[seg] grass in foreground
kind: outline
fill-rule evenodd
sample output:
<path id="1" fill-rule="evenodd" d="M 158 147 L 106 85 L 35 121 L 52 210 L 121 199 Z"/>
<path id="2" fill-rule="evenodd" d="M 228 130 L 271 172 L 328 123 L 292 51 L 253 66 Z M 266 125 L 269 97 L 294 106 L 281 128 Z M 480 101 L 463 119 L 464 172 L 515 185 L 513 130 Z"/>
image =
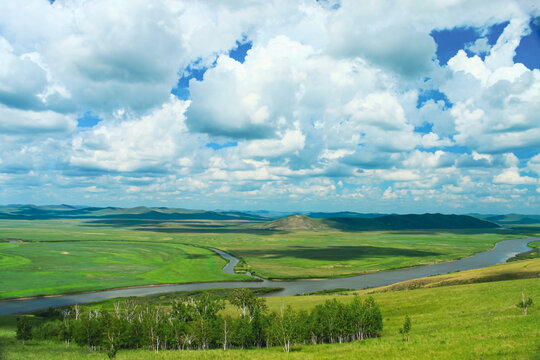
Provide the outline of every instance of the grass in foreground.
<path id="1" fill-rule="evenodd" d="M 171 359 L 176 358 L 197 359 L 201 358 L 240 359 L 331 359 L 367 358 L 372 359 L 538 359 L 540 347 L 540 310 L 538 305 L 533 306 L 526 317 L 516 305 L 521 298 L 522 291 L 538 303 L 540 296 L 540 279 L 514 280 L 378 293 L 372 295 L 380 306 L 385 321 L 382 337 L 345 344 L 302 346 L 295 347 L 290 354 L 285 354 L 278 348 L 253 350 L 205 351 L 165 351 L 158 354 L 145 350 L 119 351 L 117 359 Z M 66 348 L 63 344 L 31 341 L 24 347 L 14 339 L 14 317 L 1 317 L 0 340 L 3 346 L 5 359 L 51 359 L 106 358 L 105 354 L 87 354 L 86 350 L 73 346 Z M 267 298 L 270 310 L 278 310 L 284 305 L 290 305 L 297 309 L 310 309 L 334 296 L 311 296 L 305 297 Z M 399 332 L 406 315 L 410 316 L 412 323 L 410 341 L 404 342 Z M 337 296 L 338 301 L 350 301 L 350 296 Z"/>

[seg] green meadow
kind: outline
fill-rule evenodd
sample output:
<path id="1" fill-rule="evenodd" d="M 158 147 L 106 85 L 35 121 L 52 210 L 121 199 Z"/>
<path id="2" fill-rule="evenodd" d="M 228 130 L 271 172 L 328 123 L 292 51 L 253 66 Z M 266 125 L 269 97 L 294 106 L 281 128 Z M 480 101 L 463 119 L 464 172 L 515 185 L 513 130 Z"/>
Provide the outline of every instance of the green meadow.
<path id="1" fill-rule="evenodd" d="M 206 248 L 218 248 L 229 252 L 242 260 L 240 266 L 266 278 L 282 279 L 339 277 L 369 272 L 415 266 L 461 258 L 490 248 L 500 240 L 532 236 L 538 233 L 538 228 L 526 227 L 511 231 L 494 229 L 483 230 L 375 231 L 356 232 L 334 231 L 272 231 L 253 228 L 246 221 L 210 221 L 95 220 L 55 219 L 51 220 L 0 220 L 0 298 L 8 298 L 69 293 L 139 285 L 248 279 L 242 275 L 226 275 L 221 270 L 226 261 Z M 11 243 L 1 239 L 21 239 L 21 243 Z"/>
<path id="2" fill-rule="evenodd" d="M 27 242 L 21 243 L 0 243 L 0 298 L 9 298 L 51 294 L 69 293 L 110 288 L 163 283 L 177 283 L 249 279 L 245 276 L 225 274 L 221 269 L 227 262 L 210 250 L 186 245 L 161 243 L 100 241 L 90 241 Z"/>

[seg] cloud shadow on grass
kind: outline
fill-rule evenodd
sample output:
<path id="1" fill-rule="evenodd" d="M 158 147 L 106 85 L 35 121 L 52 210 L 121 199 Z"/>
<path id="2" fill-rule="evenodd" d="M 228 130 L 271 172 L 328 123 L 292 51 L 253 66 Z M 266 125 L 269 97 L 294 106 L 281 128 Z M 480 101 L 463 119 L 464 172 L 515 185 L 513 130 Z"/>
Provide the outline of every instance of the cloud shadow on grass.
<path id="1" fill-rule="evenodd" d="M 123 219 L 101 219 L 97 220 L 92 220 L 84 222 L 84 226 L 93 227 L 104 227 L 127 228 L 138 231 L 148 231 L 164 233 L 221 233 L 232 234 L 236 233 L 241 234 L 266 235 L 279 234 L 286 234 L 289 232 L 277 230 L 250 228 L 244 224 L 232 223 L 226 223 L 220 224 L 199 222 L 187 221 L 155 220 Z"/>
<path id="2" fill-rule="evenodd" d="M 262 257 L 270 259 L 275 258 L 283 258 L 287 257 L 314 260 L 339 261 L 345 261 L 366 258 L 410 257 L 423 257 L 444 255 L 441 253 L 428 251 L 388 247 L 364 246 L 337 246 L 325 248 L 318 248 L 302 246 L 295 246 L 290 248 L 281 250 L 247 250 L 242 252 L 242 257 Z"/>

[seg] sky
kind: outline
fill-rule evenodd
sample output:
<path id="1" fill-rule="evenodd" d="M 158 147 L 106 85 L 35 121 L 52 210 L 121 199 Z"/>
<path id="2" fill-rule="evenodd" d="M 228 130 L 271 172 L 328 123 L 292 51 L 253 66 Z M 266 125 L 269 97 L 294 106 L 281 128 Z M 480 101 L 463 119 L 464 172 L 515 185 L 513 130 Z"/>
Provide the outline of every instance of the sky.
<path id="1" fill-rule="evenodd" d="M 536 1 L 489 0 L 379 1 L 333 0 L 237 0 L 233 1 L 127 0 L 0 0 L 0 204 L 80 204 L 98 206 L 161 206 L 200 209 L 315 211 L 486 213 L 540 213 L 540 4 Z"/>

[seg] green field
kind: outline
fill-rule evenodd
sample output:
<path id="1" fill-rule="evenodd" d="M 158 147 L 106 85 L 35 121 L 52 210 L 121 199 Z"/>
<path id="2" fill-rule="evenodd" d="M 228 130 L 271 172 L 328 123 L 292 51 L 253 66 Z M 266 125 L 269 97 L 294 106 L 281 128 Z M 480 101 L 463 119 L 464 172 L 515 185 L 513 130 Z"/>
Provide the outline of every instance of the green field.
<path id="1" fill-rule="evenodd" d="M 218 358 L 223 359 L 328 359 L 332 358 L 346 359 L 357 358 L 380 359 L 537 359 L 540 351 L 540 310 L 538 305 L 533 306 L 526 317 L 516 305 L 523 291 L 537 302 L 540 297 L 540 279 L 513 280 L 401 291 L 381 292 L 372 295 L 380 305 L 384 320 L 384 327 L 381 337 L 344 344 L 295 346 L 288 355 L 279 348 L 244 350 L 176 351 L 161 351 L 157 354 L 147 350 L 126 350 L 118 352 L 117 359 L 171 359 L 175 358 L 200 359 Z M 72 359 L 87 358 L 106 359 L 106 355 L 99 353 L 87 354 L 87 350 L 73 345 L 67 347 L 62 343 L 31 340 L 24 346 L 14 338 L 15 316 L 0 317 L 0 343 L 4 359 L 54 359 L 61 358 Z M 332 296 L 303 296 L 267 299 L 270 310 L 278 310 L 285 304 L 290 304 L 296 309 L 309 309 L 333 297 L 349 303 L 351 297 L 346 295 Z M 410 341 L 404 342 L 398 330 L 402 325 L 406 314 L 412 318 Z"/>
<path id="2" fill-rule="evenodd" d="M 139 285 L 162 283 L 176 283 L 249 279 L 245 275 L 227 275 L 220 269 L 227 263 L 224 259 L 209 250 L 186 245 L 142 242 L 86 241 L 61 241 L 57 242 L 0 243 L 0 275 L 0 298 L 8 298 L 49 294 L 67 293 Z"/>
<path id="3" fill-rule="evenodd" d="M 517 230 L 393 231 L 344 232 L 338 231 L 296 232 L 253 230 L 246 221 L 200 221 L 98 220 L 57 219 L 53 220 L 0 220 L 0 239 L 21 239 L 22 243 L 0 242 L 0 298 L 7 298 L 68 293 L 138 285 L 248 279 L 241 275 L 226 275 L 221 270 L 225 261 L 207 249 L 187 245 L 218 248 L 230 252 L 241 259 L 244 267 L 263 277 L 280 279 L 337 277 L 383 270 L 414 266 L 450 260 L 470 255 L 491 248 L 497 241 L 534 235 L 539 230 L 533 226 Z"/>
<path id="4" fill-rule="evenodd" d="M 394 232 L 382 232 L 378 231 L 353 233 L 333 231 L 331 232 L 298 232 L 270 235 L 263 237 L 249 236 L 239 237 L 201 237 L 194 241 L 204 246 L 216 247 L 227 251 L 242 259 L 254 273 L 266 278 L 284 279 L 307 278 L 322 278 L 348 276 L 362 273 L 422 265 L 465 257 L 492 247 L 500 240 L 524 236 L 505 233 L 489 232 L 406 231 Z"/>

